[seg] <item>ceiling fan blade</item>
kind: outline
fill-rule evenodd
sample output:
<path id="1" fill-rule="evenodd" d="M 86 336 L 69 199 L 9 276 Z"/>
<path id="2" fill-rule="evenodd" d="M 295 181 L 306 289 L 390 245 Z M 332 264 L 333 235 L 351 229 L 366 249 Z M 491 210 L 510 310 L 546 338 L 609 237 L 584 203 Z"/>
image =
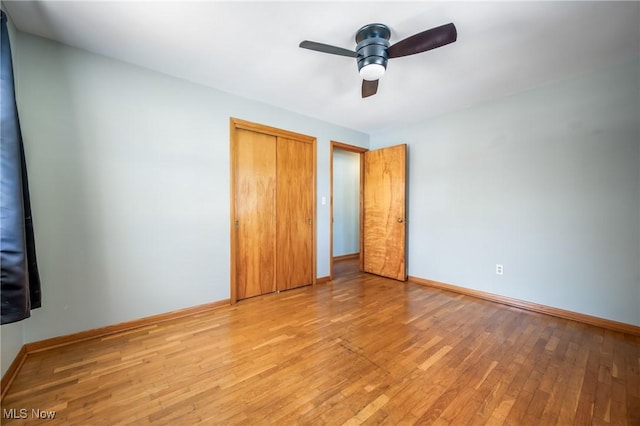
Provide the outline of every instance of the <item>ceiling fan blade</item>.
<path id="1" fill-rule="evenodd" d="M 300 43 L 299 47 L 325 53 L 350 57 L 357 57 L 357 52 L 338 47 L 316 42 L 310 41 L 305 40 Z"/>
<path id="2" fill-rule="evenodd" d="M 362 89 L 362 98 L 365 98 L 376 94 L 377 92 L 378 84 L 379 80 L 370 81 L 368 80 L 363 80 Z"/>
<path id="3" fill-rule="evenodd" d="M 409 37 L 394 44 L 387 49 L 387 53 L 389 58 L 401 57 L 416 54 L 437 48 L 456 41 L 457 37 L 457 31 L 454 23 L 450 23 L 427 30 Z"/>

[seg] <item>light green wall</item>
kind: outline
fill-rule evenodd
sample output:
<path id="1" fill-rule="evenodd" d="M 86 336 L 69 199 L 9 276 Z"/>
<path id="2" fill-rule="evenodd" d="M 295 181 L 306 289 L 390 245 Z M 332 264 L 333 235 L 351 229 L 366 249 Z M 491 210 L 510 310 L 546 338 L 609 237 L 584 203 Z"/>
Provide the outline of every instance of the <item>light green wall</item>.
<path id="1" fill-rule="evenodd" d="M 25 325 L 25 343 L 230 298 L 229 184 L 229 118 L 235 117 L 317 137 L 317 276 L 329 276 L 329 205 L 318 202 L 329 195 L 329 143 L 331 139 L 367 147 L 368 135 L 310 118 L 32 36 L 21 33 L 18 40 L 20 80 L 17 93 L 28 162 L 36 240 L 43 291 L 43 305 Z"/>
<path id="2" fill-rule="evenodd" d="M 333 237 L 333 255 L 338 256 L 360 252 L 360 240 L 359 236 L 360 226 L 359 222 L 360 206 L 360 154 L 335 148 L 333 152 L 333 173 L 334 177 L 333 202 L 334 210 Z"/>
<path id="3" fill-rule="evenodd" d="M 24 322 L 17 322 L 15 323 L 7 324 L 0 326 L 1 353 L 0 362 L 2 375 L 4 376 L 9 367 L 16 357 L 23 345 L 23 326 Z"/>
<path id="4" fill-rule="evenodd" d="M 640 326 L 640 62 L 636 60 L 524 93 L 439 117 L 410 127 L 372 135 L 371 148 L 406 142 L 410 147 L 409 174 L 409 227 L 408 268 L 411 275 Z M 495 266 L 504 264 L 504 276 L 495 275 Z"/>

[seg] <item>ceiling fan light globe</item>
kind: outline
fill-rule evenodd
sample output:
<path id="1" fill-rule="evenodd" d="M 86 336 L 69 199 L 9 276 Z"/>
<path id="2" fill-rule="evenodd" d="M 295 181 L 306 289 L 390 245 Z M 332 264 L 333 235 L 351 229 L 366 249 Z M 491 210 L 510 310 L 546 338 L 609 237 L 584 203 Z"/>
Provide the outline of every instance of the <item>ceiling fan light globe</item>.
<path id="1" fill-rule="evenodd" d="M 385 67 L 380 64 L 372 63 L 362 67 L 359 71 L 360 75 L 364 80 L 373 81 L 377 80 L 383 76 L 385 72 Z"/>

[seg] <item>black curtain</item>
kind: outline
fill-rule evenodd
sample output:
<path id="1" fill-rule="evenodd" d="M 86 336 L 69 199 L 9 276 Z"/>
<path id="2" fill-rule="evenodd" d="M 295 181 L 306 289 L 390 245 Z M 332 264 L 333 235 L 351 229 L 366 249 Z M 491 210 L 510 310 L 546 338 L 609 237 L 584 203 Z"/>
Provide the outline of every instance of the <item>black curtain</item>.
<path id="1" fill-rule="evenodd" d="M 34 236 L 27 180 L 26 165 L 15 96 L 11 51 L 8 37 L 7 20 L 5 13 L 1 11 L 1 51 L 0 66 L 1 70 L 0 129 L 0 232 L 1 301 L 0 310 L 2 324 L 12 323 L 30 317 L 30 310 L 41 306 L 40 278 L 37 267 Z"/>

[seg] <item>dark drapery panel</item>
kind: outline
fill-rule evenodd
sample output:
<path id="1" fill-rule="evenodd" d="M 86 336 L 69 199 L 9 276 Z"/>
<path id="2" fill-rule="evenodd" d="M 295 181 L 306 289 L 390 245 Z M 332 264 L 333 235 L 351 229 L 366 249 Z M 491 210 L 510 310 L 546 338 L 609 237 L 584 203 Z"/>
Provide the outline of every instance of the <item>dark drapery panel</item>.
<path id="1" fill-rule="evenodd" d="M 24 152 L 15 98 L 12 62 L 8 33 L 6 14 L 1 12 L 1 51 L 0 66 L 1 70 L 0 129 L 0 229 L 1 300 L 0 311 L 2 324 L 19 321 L 30 316 L 30 310 L 41 306 L 40 280 L 36 260 L 35 246 Z"/>

